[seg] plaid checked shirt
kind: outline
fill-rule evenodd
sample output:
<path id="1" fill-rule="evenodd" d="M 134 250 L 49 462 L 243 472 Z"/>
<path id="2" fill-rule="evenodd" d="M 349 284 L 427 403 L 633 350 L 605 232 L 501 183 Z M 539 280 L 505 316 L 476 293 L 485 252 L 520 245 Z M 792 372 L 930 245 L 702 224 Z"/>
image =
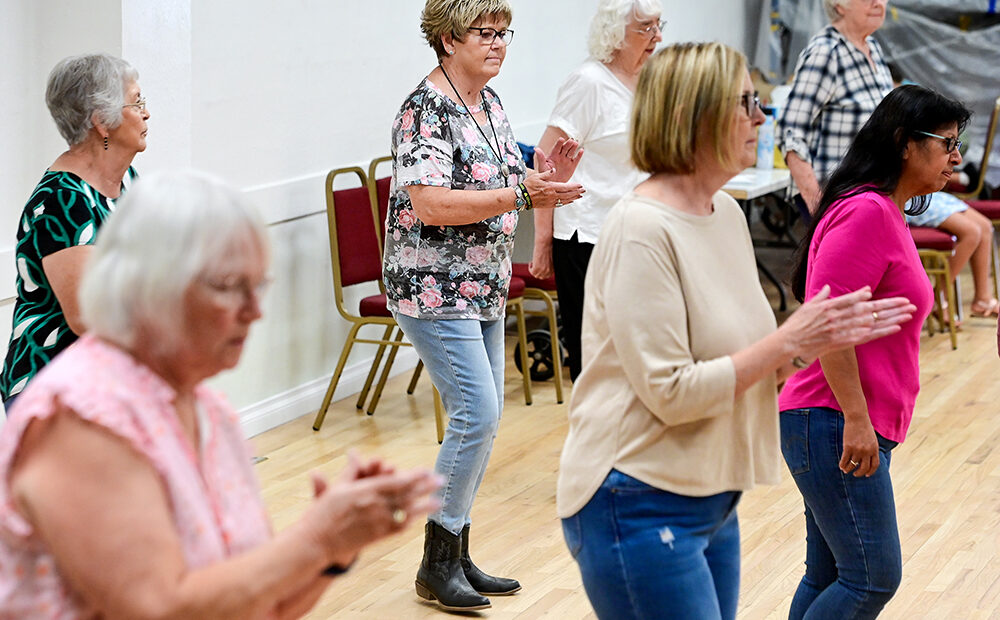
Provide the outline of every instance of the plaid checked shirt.
<path id="1" fill-rule="evenodd" d="M 857 132 L 892 87 L 891 77 L 879 44 L 870 36 L 867 40 L 875 68 L 868 61 L 867 57 L 832 26 L 828 26 L 813 37 L 799 57 L 791 92 L 778 124 L 782 153 L 795 152 L 806 162 L 810 162 L 821 185 L 837 167 Z"/>

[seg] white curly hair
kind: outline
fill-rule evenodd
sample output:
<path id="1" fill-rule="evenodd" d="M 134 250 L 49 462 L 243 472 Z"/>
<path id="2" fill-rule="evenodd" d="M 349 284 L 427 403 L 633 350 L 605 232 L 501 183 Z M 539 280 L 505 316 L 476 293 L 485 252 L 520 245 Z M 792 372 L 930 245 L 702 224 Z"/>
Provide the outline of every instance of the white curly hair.
<path id="1" fill-rule="evenodd" d="M 625 38 L 626 26 L 634 14 L 641 18 L 650 18 L 659 16 L 662 12 L 662 6 L 660 0 L 601 0 L 591 22 L 588 43 L 590 55 L 597 60 L 605 63 L 610 61 L 615 51 L 621 47 Z"/>

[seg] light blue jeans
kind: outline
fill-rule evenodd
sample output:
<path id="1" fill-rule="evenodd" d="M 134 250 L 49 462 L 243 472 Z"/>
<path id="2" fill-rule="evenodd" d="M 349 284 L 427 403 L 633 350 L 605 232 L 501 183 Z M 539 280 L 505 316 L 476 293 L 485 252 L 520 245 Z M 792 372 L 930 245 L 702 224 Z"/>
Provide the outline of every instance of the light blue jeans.
<path id="1" fill-rule="evenodd" d="M 459 535 L 465 525 L 470 523 L 471 508 L 486 470 L 502 412 L 505 356 L 504 320 L 484 321 L 469 319 L 418 319 L 396 313 L 395 319 L 413 346 L 439 392 L 449 419 L 434 470 L 445 479 L 440 494 L 442 508 L 428 517 L 455 535 Z"/>

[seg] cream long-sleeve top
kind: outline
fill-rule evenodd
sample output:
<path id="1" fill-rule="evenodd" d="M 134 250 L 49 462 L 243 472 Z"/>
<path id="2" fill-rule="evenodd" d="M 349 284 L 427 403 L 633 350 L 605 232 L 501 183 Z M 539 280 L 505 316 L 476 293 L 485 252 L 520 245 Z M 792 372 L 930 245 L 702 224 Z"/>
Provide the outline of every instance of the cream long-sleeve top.
<path id="1" fill-rule="evenodd" d="M 591 259 L 587 274 L 582 343 L 584 368 L 574 386 L 569 415 L 570 427 L 561 458 L 557 495 L 558 516 L 570 517 L 584 507 L 613 468 L 660 489 L 693 497 L 749 489 L 756 483 L 775 484 L 780 480 L 779 436 L 776 376 L 769 376 L 735 398 L 735 369 L 730 355 L 758 341 L 776 328 L 775 318 L 758 280 L 753 249 L 743 212 L 732 198 L 720 191 L 713 198 L 713 214 L 695 216 L 649 198 L 629 193 L 611 210 Z"/>

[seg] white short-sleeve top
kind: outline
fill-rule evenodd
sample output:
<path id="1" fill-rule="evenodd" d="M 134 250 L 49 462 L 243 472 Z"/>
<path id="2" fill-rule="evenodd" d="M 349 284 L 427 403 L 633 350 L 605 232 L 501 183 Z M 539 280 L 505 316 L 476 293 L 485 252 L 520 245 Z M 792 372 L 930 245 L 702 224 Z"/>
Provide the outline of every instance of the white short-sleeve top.
<path id="1" fill-rule="evenodd" d="M 613 205 L 647 176 L 633 167 L 630 159 L 629 128 L 633 94 L 605 65 L 591 57 L 573 71 L 559 89 L 556 102 L 548 123 L 580 142 L 586 151 L 571 180 L 584 186 L 587 192 L 582 198 L 567 206 L 554 211 L 553 236 L 558 239 L 568 240 L 577 232 L 579 242 L 596 243 L 605 218 Z"/>

